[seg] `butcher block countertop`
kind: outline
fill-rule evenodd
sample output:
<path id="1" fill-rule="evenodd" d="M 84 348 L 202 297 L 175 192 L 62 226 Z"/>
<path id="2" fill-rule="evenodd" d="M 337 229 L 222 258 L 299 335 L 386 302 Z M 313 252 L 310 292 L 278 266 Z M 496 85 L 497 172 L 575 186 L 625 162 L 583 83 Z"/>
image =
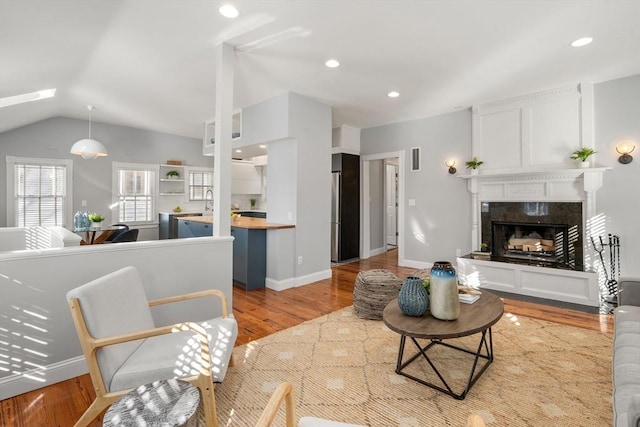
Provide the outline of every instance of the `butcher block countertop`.
<path id="1" fill-rule="evenodd" d="M 295 225 L 289 224 L 280 224 L 268 223 L 266 219 L 250 217 L 241 217 L 235 219 L 231 219 L 231 227 L 250 229 L 262 229 L 267 230 L 278 229 L 295 228 Z M 206 215 L 204 216 L 187 216 L 178 218 L 178 220 L 213 224 L 213 215 Z"/>

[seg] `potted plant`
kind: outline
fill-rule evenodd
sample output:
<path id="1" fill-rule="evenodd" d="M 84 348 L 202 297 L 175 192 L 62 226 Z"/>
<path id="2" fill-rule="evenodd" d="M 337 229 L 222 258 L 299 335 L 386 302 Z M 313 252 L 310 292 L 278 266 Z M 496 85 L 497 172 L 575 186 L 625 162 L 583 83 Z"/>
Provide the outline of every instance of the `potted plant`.
<path id="1" fill-rule="evenodd" d="M 581 162 L 580 167 L 585 168 L 589 167 L 589 160 L 588 160 L 590 156 L 597 152 L 591 148 L 587 147 L 583 147 L 571 153 L 571 159 L 576 160 L 580 160 Z"/>
<path id="2" fill-rule="evenodd" d="M 469 161 L 465 162 L 466 166 L 467 169 L 471 169 L 471 174 L 474 175 L 478 173 L 477 168 L 483 164 L 484 162 L 480 160 L 478 160 L 475 156 Z"/>
<path id="3" fill-rule="evenodd" d="M 100 229 L 101 227 L 101 222 L 105 220 L 106 217 L 100 214 L 94 212 L 94 213 L 89 214 L 88 217 L 91 222 L 91 228 L 96 229 Z"/>
<path id="4" fill-rule="evenodd" d="M 255 198 L 251 198 L 250 201 L 250 205 L 252 210 L 255 209 L 257 200 Z"/>
<path id="5" fill-rule="evenodd" d="M 180 174 L 179 172 L 175 170 L 171 170 L 166 173 L 167 178 L 170 179 L 178 179 L 180 178 Z"/>
<path id="6" fill-rule="evenodd" d="M 480 248 L 481 252 L 489 252 L 489 247 L 487 243 L 483 242 L 482 244 L 481 242 L 481 246 Z"/>

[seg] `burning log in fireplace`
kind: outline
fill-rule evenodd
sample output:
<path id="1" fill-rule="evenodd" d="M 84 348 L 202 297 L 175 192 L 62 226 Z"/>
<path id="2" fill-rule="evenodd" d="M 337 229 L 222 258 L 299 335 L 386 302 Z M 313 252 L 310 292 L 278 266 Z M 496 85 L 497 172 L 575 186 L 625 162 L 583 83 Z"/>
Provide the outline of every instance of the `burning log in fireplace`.
<path id="1" fill-rule="evenodd" d="M 539 261 L 563 264 L 568 264 L 568 226 L 563 224 L 528 223 L 518 222 L 495 221 L 493 225 L 493 237 L 492 254 L 499 257 Z"/>

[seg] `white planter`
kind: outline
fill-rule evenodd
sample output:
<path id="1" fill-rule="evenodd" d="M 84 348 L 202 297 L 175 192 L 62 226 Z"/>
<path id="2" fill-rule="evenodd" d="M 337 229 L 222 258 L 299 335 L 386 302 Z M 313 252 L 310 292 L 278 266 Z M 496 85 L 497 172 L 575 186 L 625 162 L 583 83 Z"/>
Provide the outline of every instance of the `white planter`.
<path id="1" fill-rule="evenodd" d="M 587 161 L 580 162 L 580 165 L 579 163 L 580 168 L 588 168 L 590 167 L 590 163 L 587 159 Z"/>
<path id="2" fill-rule="evenodd" d="M 470 171 L 470 175 L 478 175 L 478 170 L 476 169 L 471 169 Z"/>
<path id="3" fill-rule="evenodd" d="M 92 230 L 101 230 L 102 224 L 101 222 L 92 222 L 90 228 Z"/>

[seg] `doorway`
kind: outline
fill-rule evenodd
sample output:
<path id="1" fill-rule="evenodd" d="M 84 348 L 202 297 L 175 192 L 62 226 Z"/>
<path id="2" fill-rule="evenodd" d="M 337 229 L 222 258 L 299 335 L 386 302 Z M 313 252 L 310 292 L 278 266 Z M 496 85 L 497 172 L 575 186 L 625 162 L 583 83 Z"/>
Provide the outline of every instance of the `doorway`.
<path id="1" fill-rule="evenodd" d="M 386 236 L 385 246 L 387 251 L 397 248 L 398 233 L 397 229 L 398 211 L 398 158 L 383 160 L 385 170 L 384 183 L 385 217 L 385 221 L 384 225 L 385 229 L 384 235 Z"/>
<path id="2" fill-rule="evenodd" d="M 398 265 L 404 265 L 404 208 L 403 204 L 404 196 L 405 149 L 399 151 L 361 156 L 361 208 L 362 215 L 361 226 L 361 258 L 365 259 L 397 248 Z M 390 178 L 386 180 L 387 168 Z M 395 237 L 395 245 L 392 243 Z"/>

